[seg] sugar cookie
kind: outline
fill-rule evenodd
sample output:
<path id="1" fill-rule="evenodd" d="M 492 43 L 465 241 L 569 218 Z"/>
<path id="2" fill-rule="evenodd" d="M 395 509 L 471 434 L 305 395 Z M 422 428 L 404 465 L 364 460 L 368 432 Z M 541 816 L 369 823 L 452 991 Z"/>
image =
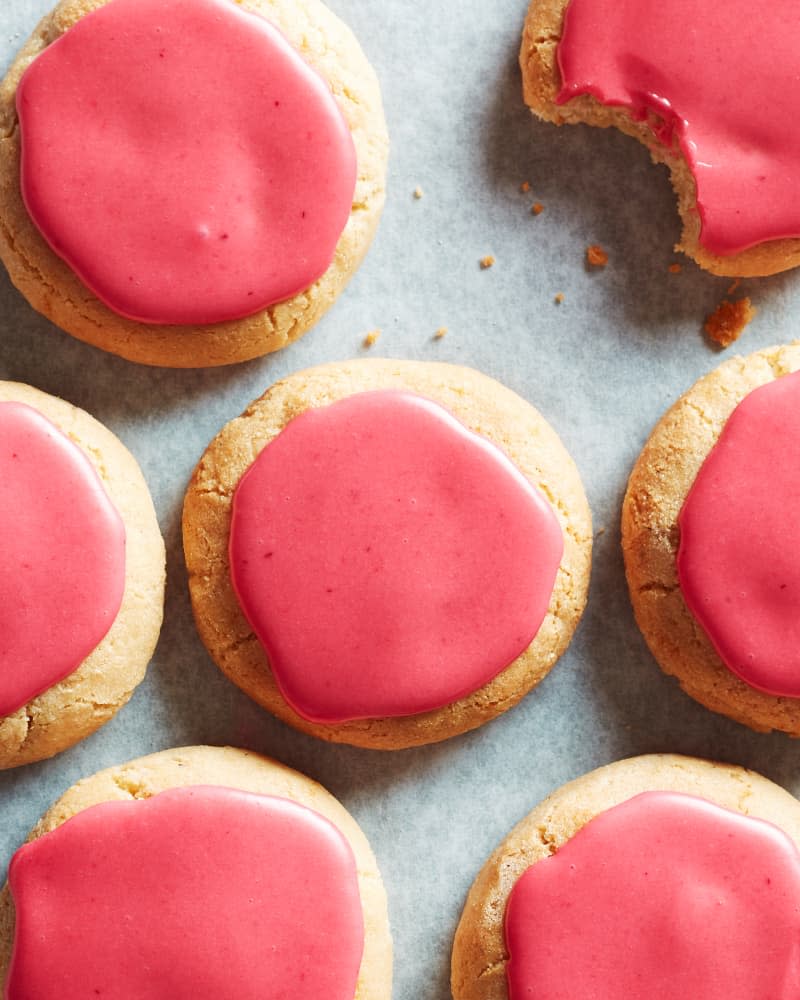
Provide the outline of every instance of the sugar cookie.
<path id="1" fill-rule="evenodd" d="M 115 436 L 86 413 L 61 400 L 19 383 L 0 382 L 0 453 L 3 563 L 0 567 L 0 666 L 0 769 L 47 758 L 87 736 L 115 714 L 142 679 L 161 627 L 164 590 L 164 547 L 148 490 L 135 460 Z"/>
<path id="2" fill-rule="evenodd" d="M 567 645 L 585 604 L 591 548 L 590 516 L 577 471 L 552 429 L 528 403 L 479 373 L 454 366 L 371 359 L 310 369 L 279 382 L 215 438 L 195 471 L 184 505 L 184 541 L 194 613 L 200 634 L 220 669 L 259 703 L 288 723 L 325 739 L 389 749 L 437 741 L 478 726 L 511 707 L 550 670 Z"/>
<path id="3" fill-rule="evenodd" d="M 337 800 L 312 780 L 268 758 L 232 748 L 190 747 L 157 753 L 98 773 L 73 785 L 48 811 L 10 863 L 8 884 L 0 894 L 0 979 L 8 997 L 71 998 L 97 994 L 210 998 L 233 994 L 244 999 L 262 997 L 266 987 L 305 1000 L 326 996 L 336 1000 L 389 1000 L 391 989 L 391 946 L 385 893 L 373 854 L 360 828 Z"/>
<path id="4" fill-rule="evenodd" d="M 607 1000 L 623 995 L 634 1000 L 698 995 L 711 1000 L 757 1000 L 767 994 L 784 995 L 785 984 L 796 982 L 798 907 L 800 892 L 800 802 L 763 777 L 742 768 L 673 755 L 650 755 L 617 762 L 592 772 L 556 790 L 519 823 L 487 861 L 470 890 L 454 941 L 452 972 L 453 1000 L 516 1000 L 523 996 L 591 996 Z"/>
<path id="5" fill-rule="evenodd" d="M 388 143 L 377 80 L 351 32 L 317 0 L 63 0 L 39 25 L 0 87 L 0 252 L 13 281 L 35 308 L 77 338 L 134 361 L 177 368 L 228 364 L 277 350 L 304 333 L 330 306 L 358 266 L 374 234 L 382 207 Z"/>

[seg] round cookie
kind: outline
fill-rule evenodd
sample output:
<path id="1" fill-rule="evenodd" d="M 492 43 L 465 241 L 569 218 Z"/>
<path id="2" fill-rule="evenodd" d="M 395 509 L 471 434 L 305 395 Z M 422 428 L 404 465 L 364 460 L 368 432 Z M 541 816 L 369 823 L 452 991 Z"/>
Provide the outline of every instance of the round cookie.
<path id="1" fill-rule="evenodd" d="M 800 265 L 800 218 L 790 205 L 800 151 L 794 130 L 785 125 L 796 103 L 794 67 L 800 47 L 800 35 L 789 23 L 792 4 L 774 5 L 761 23 L 760 45 L 756 46 L 739 28 L 748 11 L 745 3 L 706 5 L 692 26 L 685 4 L 656 2 L 624 6 L 604 0 L 531 0 L 523 31 L 520 58 L 524 101 L 539 118 L 557 125 L 584 123 L 599 127 L 614 127 L 644 144 L 654 162 L 668 166 L 684 230 L 677 247 L 705 269 L 717 275 L 750 277 L 776 273 Z M 732 90 L 741 96 L 730 118 L 719 121 L 732 107 L 728 97 Z"/>
<path id="2" fill-rule="evenodd" d="M 32 306 L 76 338 L 136 362 L 171 367 L 202 367 L 240 362 L 282 348 L 310 328 L 331 305 L 359 265 L 374 235 L 383 205 L 388 144 L 378 82 L 351 32 L 319 0 L 244 0 L 235 7 L 239 19 L 245 10 L 261 15 L 276 27 L 331 91 L 354 144 L 356 182 L 350 210 L 329 268 L 306 288 L 242 318 L 178 325 L 157 321 L 140 322 L 109 308 L 80 280 L 70 266 L 53 252 L 28 213 L 19 188 L 21 132 L 15 101 L 20 78 L 36 57 L 90 12 L 104 6 L 109 0 L 63 0 L 41 21 L 0 85 L 0 129 L 5 137 L 0 145 L 0 254 L 13 281 Z M 249 215 L 235 232 L 217 234 L 212 220 L 198 228 L 200 244 L 216 236 L 239 255 L 239 233 L 249 234 Z M 215 219 L 218 207 L 211 204 L 209 219 Z M 209 280 L 202 287 L 213 288 L 216 282 Z"/>
<path id="3" fill-rule="evenodd" d="M 473 370 L 442 364 L 370 359 L 322 366 L 297 373 L 280 382 L 223 429 L 200 460 L 187 492 L 184 508 L 184 543 L 194 615 L 201 637 L 221 670 L 256 701 L 287 723 L 323 739 L 379 749 L 393 749 L 439 741 L 481 725 L 516 704 L 549 671 L 568 644 L 585 604 L 591 553 L 591 518 L 576 468 L 555 434 L 535 409 L 501 385 Z M 299 415 L 330 412 L 334 406 L 386 391 L 411 394 L 440 406 L 479 442 L 479 451 L 490 451 L 506 464 L 509 457 L 526 490 L 536 487 L 544 509 L 563 538 L 563 553 L 553 568 L 554 576 L 542 609 L 543 619 L 533 639 L 526 638 L 504 670 L 498 662 L 489 680 L 432 710 L 352 716 L 346 721 L 314 721 L 297 713 L 282 695 L 267 656 L 243 612 L 232 583 L 229 546 L 234 493 L 256 457 Z M 418 617 L 400 615 L 387 630 L 392 651 L 425 628 Z M 299 611 L 302 633 L 313 634 L 319 627 L 322 604 Z M 349 668 L 348 647 L 334 646 L 334 670 Z M 410 655 L 402 664 L 396 683 L 405 683 L 419 665 Z M 321 686 L 348 690 L 348 673 L 332 681 L 327 674 Z M 375 655 L 365 664 L 365 673 L 379 673 L 381 659 Z M 503 583 L 490 576 L 484 589 L 503 594 Z M 352 650 L 372 638 L 369 632 L 350 643 Z M 489 501 L 487 520 L 497 520 L 498 511 Z M 422 577 L 411 565 L 401 579 Z M 367 576 L 364 588 L 366 611 L 372 576 Z M 453 630 L 436 639 L 447 648 Z M 413 496 L 414 488 L 402 485 L 397 492 Z M 337 600 L 329 588 L 321 600 Z M 294 611 L 283 612 L 286 620 L 294 620 Z M 484 443 L 500 446 L 502 456 Z M 401 502 L 395 496 L 386 506 Z"/>
<path id="4" fill-rule="evenodd" d="M 62 400 L 20 383 L 0 382 L 0 406 L 19 403 L 41 415 L 67 437 L 92 466 L 108 499 L 124 525 L 124 568 L 120 568 L 120 605 L 110 627 L 104 624 L 105 634 L 72 672 L 0 719 L 0 770 L 50 757 L 95 731 L 124 705 L 143 676 L 159 635 L 163 611 L 165 568 L 164 546 L 147 486 L 133 457 L 113 434 L 85 412 Z M 46 627 L 47 638 L 56 634 L 53 618 Z M 32 612 L 27 607 L 18 611 L 27 618 Z"/>
<path id="5" fill-rule="evenodd" d="M 678 577 L 677 558 L 680 544 L 679 515 L 702 466 L 736 407 L 754 390 L 800 368 L 800 345 L 765 349 L 747 357 L 734 357 L 700 380 L 667 411 L 650 436 L 632 472 L 622 510 L 622 543 L 629 588 L 636 620 L 655 658 L 665 672 L 676 677 L 685 692 L 707 707 L 760 731 L 778 730 L 800 736 L 800 699 L 769 694 L 744 682 L 727 667 L 708 636 L 688 608 Z"/>
<path id="6" fill-rule="evenodd" d="M 786 833 L 796 847 L 800 842 L 800 804 L 786 791 L 759 775 L 743 768 L 668 754 L 636 757 L 604 766 L 559 788 L 518 824 L 488 860 L 470 889 L 455 937 L 452 960 L 452 990 L 454 1000 L 509 1000 L 507 968 L 509 958 L 504 931 L 508 898 L 524 872 L 538 863 L 557 854 L 591 820 L 642 793 L 665 792 L 698 797 L 734 813 L 767 821 Z M 592 923 L 608 930 L 610 943 L 620 943 L 599 906 Z M 669 941 L 667 947 L 674 947 L 673 962 L 685 958 L 676 941 Z M 549 926 L 548 914 L 539 913 L 539 924 L 543 932 Z M 660 996 L 673 996 L 668 987 Z M 720 918 L 708 916 L 710 925 Z M 647 934 L 643 926 L 636 936 Z"/>
<path id="7" fill-rule="evenodd" d="M 71 818 L 98 804 L 148 800 L 154 806 L 159 793 L 180 789 L 229 789 L 286 800 L 312 811 L 336 829 L 350 847 L 363 923 L 364 938 L 355 994 L 361 1000 L 388 1000 L 391 994 L 392 949 L 385 892 L 373 853 L 361 829 L 340 803 L 318 783 L 277 762 L 244 750 L 200 746 L 162 751 L 98 773 L 75 784 L 45 813 L 28 838 L 29 843 L 55 830 Z M 14 938 L 15 909 L 8 885 L 0 892 L 0 982 L 6 983 Z M 253 895 L 258 895 L 258 888 L 270 873 L 253 871 Z M 219 956 L 227 945 L 223 926 L 214 931 L 220 935 L 215 950 Z M 212 918 L 217 901 L 205 898 L 204 903 Z M 250 992 L 237 994 L 251 996 L 259 984 L 251 984 Z M 169 935 L 169 914 L 163 933 Z M 115 900 L 103 901 L 113 909 Z M 204 959 L 198 965 L 206 973 Z M 113 934 L 119 924 L 111 923 Z"/>

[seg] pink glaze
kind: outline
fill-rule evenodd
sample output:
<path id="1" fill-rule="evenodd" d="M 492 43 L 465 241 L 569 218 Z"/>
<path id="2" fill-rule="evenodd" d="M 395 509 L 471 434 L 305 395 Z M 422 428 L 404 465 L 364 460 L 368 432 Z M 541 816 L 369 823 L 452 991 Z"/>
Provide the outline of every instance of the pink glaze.
<path id="1" fill-rule="evenodd" d="M 125 528 L 90 461 L 74 443 L 35 409 L 17 402 L 0 402 L 0 653 L 0 716 L 8 715 L 75 670 L 107 633 L 120 609 L 125 583 Z"/>
<path id="2" fill-rule="evenodd" d="M 638 120 L 648 119 L 656 136 L 667 146 L 678 145 L 695 178 L 702 229 L 699 242 L 710 252 L 722 255 L 734 253 L 766 240 L 800 236 L 800 204 L 795 194 L 800 175 L 800 130 L 796 123 L 800 94 L 800 77 L 795 70 L 800 57 L 800 28 L 796 0 L 772 0 L 755 14 L 750 0 L 701 0 L 692 4 L 684 0 L 570 0 L 558 54 L 563 85 L 556 101 L 563 104 L 576 95 L 590 94 L 606 105 L 624 106 Z"/>
<path id="3" fill-rule="evenodd" d="M 677 566 L 681 589 L 688 608 L 703 627 L 726 665 L 748 684 L 772 694 L 800 698 L 800 463 L 800 372 L 781 377 L 751 392 L 734 410 L 698 475 L 679 515 L 680 539 Z"/>
<path id="4" fill-rule="evenodd" d="M 513 887 L 506 913 L 506 938 L 510 956 L 507 971 L 510 1000 L 779 1000 L 796 1000 L 800 993 L 800 855 L 789 837 L 771 824 L 735 813 L 690 796 L 657 792 L 642 794 L 604 812 L 584 826 L 556 854 L 530 867 Z"/>
<path id="5" fill-rule="evenodd" d="M 326 818 L 292 801 L 216 787 L 197 786 L 167 791 L 147 800 L 107 802 L 84 810 L 52 832 L 22 847 L 13 857 L 8 875 L 16 910 L 16 934 L 5 1000 L 85 1000 L 99 995 L 104 1000 L 264 1000 L 265 996 L 295 1000 L 353 1000 L 363 948 L 364 930 L 355 860 L 345 837 Z"/>
<path id="6" fill-rule="evenodd" d="M 283 696 L 302 717 L 325 723 L 361 718 L 409 715 L 446 705 L 479 688 L 506 667 L 529 645 L 546 615 L 563 549 L 560 525 L 548 504 L 497 447 L 467 430 L 439 405 L 404 392 L 381 391 L 358 394 L 297 416 L 261 453 L 240 483 L 234 498 L 230 545 L 232 581 L 242 608 L 266 651 Z"/>
<path id="7" fill-rule="evenodd" d="M 17 97 L 22 136 L 22 193 L 29 213 L 52 248 L 109 307 L 128 318 L 152 323 L 201 324 L 243 317 L 304 290 L 326 271 L 350 212 L 356 177 L 355 153 L 349 129 L 326 84 L 269 22 L 227 0 L 114 0 L 84 18 L 35 60 L 20 82 Z"/>

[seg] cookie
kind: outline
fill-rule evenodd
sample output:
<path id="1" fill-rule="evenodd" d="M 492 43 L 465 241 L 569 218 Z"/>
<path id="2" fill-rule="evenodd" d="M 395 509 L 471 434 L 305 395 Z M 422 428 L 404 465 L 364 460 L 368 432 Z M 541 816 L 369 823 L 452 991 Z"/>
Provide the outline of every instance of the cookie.
<path id="1" fill-rule="evenodd" d="M 282 348 L 310 328 L 330 306 L 359 265 L 374 234 L 383 205 L 388 144 L 378 81 L 351 32 L 317 0 L 63 0 L 39 25 L 0 85 L 0 254 L 13 281 L 32 306 L 76 338 L 134 361 L 160 366 L 197 367 L 236 363 Z"/>
<path id="2" fill-rule="evenodd" d="M 35 995 L 42 999 L 101 995 L 149 997 L 263 997 L 265 988 L 303 1000 L 324 996 L 336 1000 L 389 1000 L 391 993 L 391 948 L 386 897 L 374 856 L 362 831 L 341 804 L 316 782 L 270 759 L 243 750 L 199 746 L 163 751 L 98 773 L 75 784 L 47 811 L 10 863 L 9 882 L 0 895 L 0 978 L 10 998 Z"/>
<path id="3" fill-rule="evenodd" d="M 590 996 L 603 1000 L 625 996 L 632 1000 L 701 995 L 706 1000 L 756 1000 L 767 995 L 783 996 L 786 984 L 796 982 L 797 901 L 800 896 L 800 803 L 772 782 L 743 768 L 674 755 L 650 755 L 624 760 L 598 769 L 559 788 L 520 822 L 487 861 L 470 890 L 455 937 L 452 965 L 453 1000 L 515 1000 L 523 996 Z"/>
<path id="4" fill-rule="evenodd" d="M 260 704 L 289 724 L 324 739 L 386 749 L 431 743 L 473 729 L 511 707 L 549 671 L 568 644 L 586 601 L 591 549 L 591 519 L 577 470 L 552 429 L 530 405 L 492 380 L 472 370 L 449 365 L 366 359 L 308 369 L 278 383 L 217 435 L 195 470 L 184 504 L 184 543 L 193 609 L 201 638 L 224 673 Z"/>
<path id="5" fill-rule="evenodd" d="M 143 677 L 158 637 L 163 613 L 165 552 L 149 492 L 135 460 L 115 436 L 84 411 L 26 385 L 0 381 L 0 507 L 5 512 L 0 529 L 0 635 L 0 770 L 50 757 L 95 731 L 125 704 Z"/>
<path id="6" fill-rule="evenodd" d="M 795 462 L 788 460 L 800 440 L 795 408 L 800 402 L 800 346 L 769 348 L 744 358 L 736 356 L 699 381 L 665 414 L 650 436 L 631 474 L 622 512 L 622 541 L 628 583 L 636 619 L 655 658 L 666 673 L 676 676 L 684 691 L 707 707 L 760 731 L 778 730 L 800 736 L 800 660 L 797 653 L 800 576 L 795 512 L 800 493 L 794 474 Z"/>
<path id="7" fill-rule="evenodd" d="M 714 274 L 733 276 L 768 275 L 800 265 L 800 212 L 795 208 L 794 187 L 800 172 L 800 134 L 791 125 L 800 91 L 794 68 L 800 51 L 800 37 L 791 0 L 776 2 L 759 22 L 759 45 L 741 27 L 750 15 L 745 0 L 728 3 L 707 3 L 695 15 L 677 0 L 646 0 L 637 4 L 617 4 L 607 0 L 532 0 L 524 27 L 520 58 L 525 102 L 539 118 L 558 124 L 583 122 L 600 127 L 613 126 L 644 143 L 654 161 L 668 166 L 684 230 L 678 248 Z"/>

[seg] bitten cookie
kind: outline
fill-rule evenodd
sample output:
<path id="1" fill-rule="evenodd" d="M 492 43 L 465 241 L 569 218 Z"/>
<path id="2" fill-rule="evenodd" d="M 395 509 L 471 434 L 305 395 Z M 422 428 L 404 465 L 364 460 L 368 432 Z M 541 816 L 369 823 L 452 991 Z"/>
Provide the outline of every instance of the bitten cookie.
<path id="1" fill-rule="evenodd" d="M 795 455 L 800 444 L 800 374 L 800 346 L 770 348 L 744 358 L 735 357 L 699 381 L 665 414 L 651 435 L 631 474 L 622 512 L 622 543 L 631 598 L 637 622 L 663 671 L 676 677 L 686 692 L 707 707 L 761 731 L 775 729 L 800 736 L 800 666 L 798 628 L 800 617 L 800 542 L 796 514 L 800 493 Z"/>
<path id="2" fill-rule="evenodd" d="M 797 982 L 798 901 L 800 897 L 800 804 L 782 788 L 743 768 L 673 755 L 651 755 L 629 759 L 600 768 L 558 789 L 517 825 L 487 861 L 470 890 L 455 937 L 452 964 L 453 1000 L 517 1000 L 526 996 L 650 1000 L 692 995 L 707 1000 L 759 1000 L 767 995 L 785 996 L 786 984 Z"/>
<path id="3" fill-rule="evenodd" d="M 557 125 L 582 122 L 601 127 L 613 126 L 644 143 L 654 161 L 669 167 L 684 230 L 678 248 L 714 274 L 758 277 L 800 265 L 800 214 L 794 193 L 800 170 L 800 134 L 793 124 L 800 91 L 794 67 L 800 54 L 800 35 L 792 0 L 774 2 L 759 20 L 759 45 L 742 28 L 751 13 L 745 0 L 707 4 L 691 9 L 677 0 L 642 0 L 635 4 L 620 4 L 607 0 L 532 0 L 524 27 L 520 57 L 525 101 L 536 115 Z"/>
<path id="4" fill-rule="evenodd" d="M 552 429 L 530 404 L 476 371 L 447 365 L 371 359 L 312 368 L 279 382 L 216 436 L 195 471 L 184 504 L 184 543 L 193 608 L 200 635 L 221 670 L 255 700 L 289 724 L 324 739 L 391 750 L 441 740 L 476 727 L 511 707 L 550 670 L 569 642 L 585 604 L 591 553 L 591 518 L 576 468 Z"/>
<path id="5" fill-rule="evenodd" d="M 318 0 L 63 0 L 39 25 L 0 85 L 0 251 L 12 280 L 32 306 L 75 337 L 136 362 L 173 367 L 215 366 L 245 360 L 279 349 L 309 329 L 331 305 L 359 265 L 374 234 L 383 205 L 388 142 L 377 79 L 351 32 Z"/>
<path id="6" fill-rule="evenodd" d="M 10 863 L 9 882 L 0 894 L 0 979 L 10 1000 L 23 996 L 63 1000 L 91 995 L 213 999 L 223 995 L 255 1000 L 266 995 L 290 995 L 298 1000 L 390 1000 L 392 951 L 385 892 L 374 857 L 363 832 L 342 805 L 316 782 L 270 759 L 241 750 L 200 746 L 164 751 L 98 773 L 73 785 L 45 814 Z"/>
<path id="7" fill-rule="evenodd" d="M 26 385 L 0 381 L 0 509 L 4 510 L 0 533 L 0 709 L 0 769 L 48 758 L 95 731 L 124 705 L 143 676 L 154 649 L 162 622 L 165 564 L 164 547 L 149 492 L 135 460 L 115 436 L 84 411 Z"/>

